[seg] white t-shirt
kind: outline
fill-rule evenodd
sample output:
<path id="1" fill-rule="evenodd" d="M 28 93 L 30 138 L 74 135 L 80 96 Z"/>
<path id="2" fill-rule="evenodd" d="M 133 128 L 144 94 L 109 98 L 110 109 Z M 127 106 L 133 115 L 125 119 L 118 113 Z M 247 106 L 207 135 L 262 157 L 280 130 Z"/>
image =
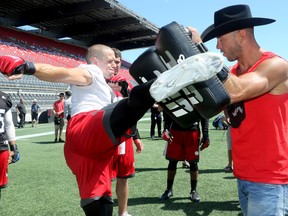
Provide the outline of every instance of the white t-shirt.
<path id="1" fill-rule="evenodd" d="M 71 98 L 72 100 L 71 96 L 67 99 L 65 99 L 64 104 L 64 116 L 66 119 L 69 114 L 71 118 L 71 103 L 72 105 Z"/>
<path id="2" fill-rule="evenodd" d="M 92 76 L 92 83 L 88 86 L 83 86 L 71 85 L 70 88 L 73 93 L 71 106 L 72 108 L 72 116 L 79 113 L 94 110 L 99 110 L 115 101 L 116 97 L 113 91 L 107 83 L 100 68 L 98 66 L 91 64 L 86 65 L 82 64 L 78 66 L 81 68 L 86 68 Z"/>

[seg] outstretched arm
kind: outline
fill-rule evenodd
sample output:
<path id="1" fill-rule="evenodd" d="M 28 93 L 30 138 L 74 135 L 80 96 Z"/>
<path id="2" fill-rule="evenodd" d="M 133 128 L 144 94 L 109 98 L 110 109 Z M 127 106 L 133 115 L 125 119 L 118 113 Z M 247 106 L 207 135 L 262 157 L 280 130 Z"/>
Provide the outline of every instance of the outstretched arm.
<path id="1" fill-rule="evenodd" d="M 36 71 L 34 75 L 36 77 L 41 80 L 51 82 L 58 82 L 70 84 L 81 85 L 88 85 L 92 83 L 92 79 L 91 74 L 86 70 L 88 69 L 80 68 L 70 68 L 58 67 L 46 64 L 40 64 L 36 63 L 35 65 Z"/>
<path id="2" fill-rule="evenodd" d="M 33 75 L 39 79 L 44 81 L 53 82 L 58 82 L 70 84 L 81 85 L 88 85 L 92 83 L 92 77 L 88 70 L 83 68 L 69 68 L 59 67 L 47 64 L 27 62 L 21 58 L 16 56 L 12 56 L 6 55 L 8 56 L 0 56 L 0 69 L 1 73 L 5 75 L 8 79 L 13 80 L 22 78 L 23 74 L 26 75 Z"/>

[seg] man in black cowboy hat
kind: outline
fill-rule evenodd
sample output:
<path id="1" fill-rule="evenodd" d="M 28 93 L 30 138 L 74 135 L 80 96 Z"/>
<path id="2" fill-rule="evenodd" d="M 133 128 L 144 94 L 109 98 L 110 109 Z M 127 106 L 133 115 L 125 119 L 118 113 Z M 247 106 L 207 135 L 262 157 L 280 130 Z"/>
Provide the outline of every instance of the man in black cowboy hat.
<path id="1" fill-rule="evenodd" d="M 245 5 L 234 5 L 215 12 L 214 17 L 214 24 L 210 26 L 202 33 L 201 39 L 195 28 L 187 27 L 192 33 L 192 40 L 196 43 L 202 43 L 214 38 L 217 39 L 217 47 L 229 61 L 238 61 L 231 69 L 229 75 L 223 76 L 221 81 L 231 97 L 231 103 L 227 108 L 231 122 L 232 141 L 233 145 L 232 149 L 234 166 L 234 174 L 238 182 L 238 192 L 241 208 L 244 216 L 269 215 L 288 215 L 288 204 L 287 200 L 288 194 L 288 107 L 288 65 L 287 61 L 273 53 L 266 51 L 259 46 L 254 36 L 254 26 L 266 25 L 276 21 L 271 19 L 252 17 L 249 6 Z"/>

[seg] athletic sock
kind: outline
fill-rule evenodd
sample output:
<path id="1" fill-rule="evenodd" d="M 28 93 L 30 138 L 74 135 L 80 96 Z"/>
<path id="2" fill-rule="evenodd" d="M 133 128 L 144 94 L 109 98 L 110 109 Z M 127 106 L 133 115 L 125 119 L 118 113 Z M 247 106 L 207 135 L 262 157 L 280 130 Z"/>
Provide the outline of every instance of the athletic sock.
<path id="1" fill-rule="evenodd" d="M 191 192 L 194 191 L 196 191 L 197 184 L 197 180 L 192 180 L 190 181 L 191 185 Z"/>
<path id="2" fill-rule="evenodd" d="M 167 179 L 167 189 L 172 191 L 174 180 Z"/>

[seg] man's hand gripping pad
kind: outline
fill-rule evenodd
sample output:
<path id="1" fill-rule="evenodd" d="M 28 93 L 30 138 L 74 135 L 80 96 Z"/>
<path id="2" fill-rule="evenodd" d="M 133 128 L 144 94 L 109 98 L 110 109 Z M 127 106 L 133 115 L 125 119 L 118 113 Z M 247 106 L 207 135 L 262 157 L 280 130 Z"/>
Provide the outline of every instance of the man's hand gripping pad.
<path id="1" fill-rule="evenodd" d="M 213 76 L 207 80 L 191 84 L 184 88 L 174 95 L 162 101 L 160 104 L 164 104 L 175 117 L 176 115 L 169 104 L 175 97 L 179 97 L 181 95 L 183 101 L 182 106 L 177 115 L 178 116 L 185 116 L 184 122 L 179 123 L 181 126 L 190 124 L 188 123 L 197 120 L 190 116 L 190 112 L 194 113 L 196 109 L 201 116 L 208 119 L 220 112 L 230 103 L 230 97 L 217 76 Z M 161 28 L 158 34 L 155 46 L 157 52 L 163 60 L 168 69 L 172 68 L 181 61 L 191 56 L 199 54 L 204 51 L 198 50 L 197 46 L 192 42 L 191 38 L 184 27 L 175 22 L 173 22 Z M 226 66 L 221 70 L 226 70 Z"/>

